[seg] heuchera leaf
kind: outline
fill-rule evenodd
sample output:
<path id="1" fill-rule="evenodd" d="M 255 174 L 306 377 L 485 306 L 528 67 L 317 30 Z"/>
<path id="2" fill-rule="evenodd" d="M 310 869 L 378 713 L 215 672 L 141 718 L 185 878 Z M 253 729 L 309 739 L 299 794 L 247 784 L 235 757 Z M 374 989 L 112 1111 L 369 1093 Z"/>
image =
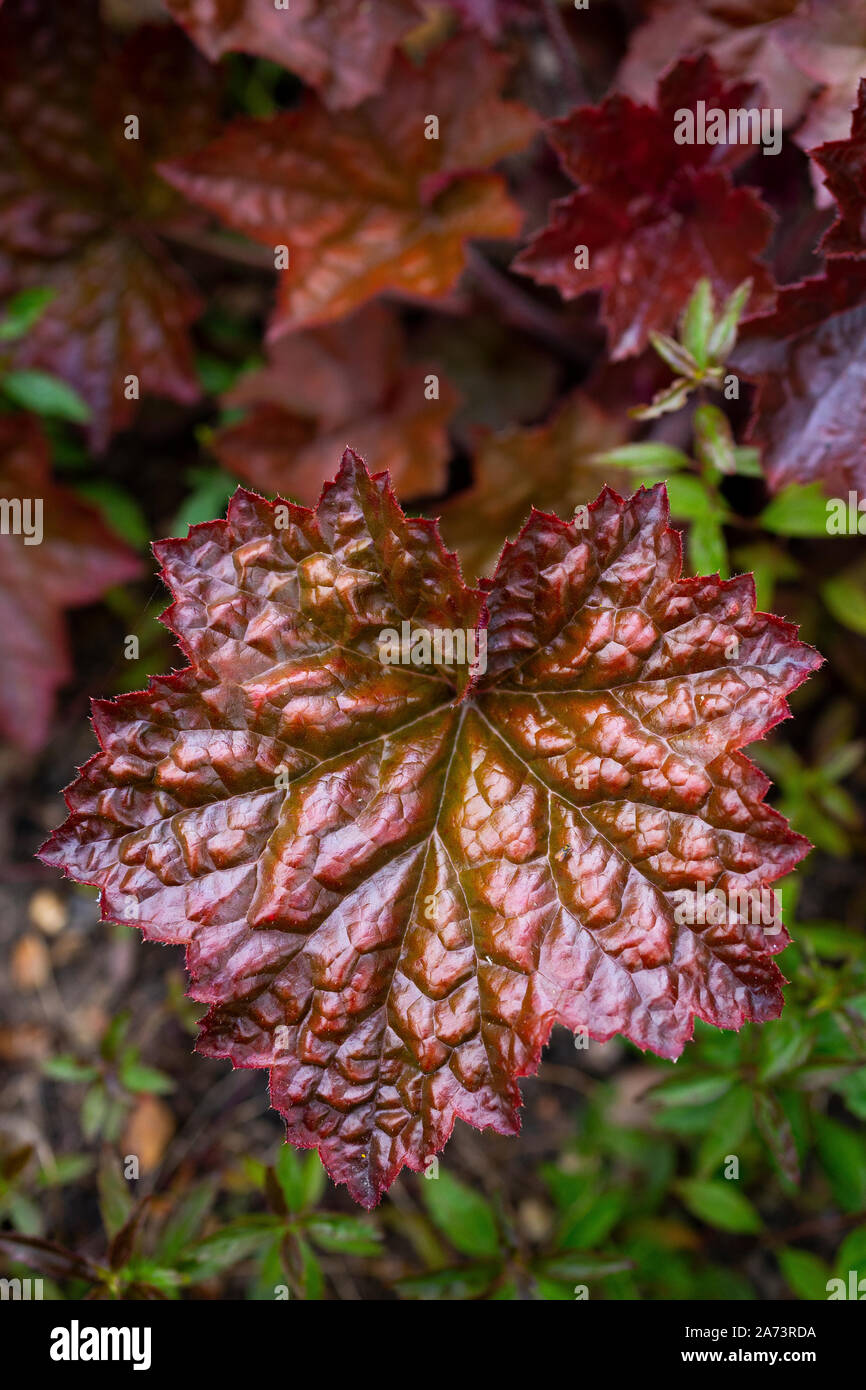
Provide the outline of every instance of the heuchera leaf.
<path id="1" fill-rule="evenodd" d="M 127 375 L 138 376 L 140 389 L 189 403 L 199 396 L 187 326 L 200 310 L 199 298 L 156 236 L 189 211 L 152 169 L 153 159 L 183 152 L 205 141 L 212 129 L 216 91 L 210 71 L 177 29 L 142 28 L 123 47 L 100 26 L 96 0 L 76 0 L 76 5 L 57 5 L 48 0 L 7 0 L 0 11 L 0 158 L 3 217 L 0 229 L 0 298 L 32 286 L 50 287 L 55 293 L 29 331 L 14 347 L 16 364 L 51 371 L 73 386 L 92 408 L 91 444 L 103 449 L 112 431 L 129 423 L 136 406 L 125 390 Z M 125 137 L 129 114 L 138 119 L 138 139 Z"/>
<path id="2" fill-rule="evenodd" d="M 582 186 L 579 191 L 554 205 L 552 220 L 517 257 L 515 266 L 540 283 L 555 285 L 567 300 L 594 289 L 602 291 L 602 318 L 608 330 L 614 360 L 638 353 L 648 344 L 651 333 L 672 331 L 698 280 L 707 275 L 718 298 L 725 298 L 746 278 L 754 279 L 752 311 L 771 303 L 773 283 L 767 268 L 755 259 L 768 242 L 772 214 L 751 189 L 733 187 L 729 172 L 751 154 L 751 145 L 676 144 L 675 113 L 701 101 L 724 110 L 755 105 L 755 92 L 747 83 L 726 89 L 712 59 L 682 60 L 660 83 L 657 108 L 638 105 L 620 94 L 608 98 L 598 107 L 581 108 L 549 126 L 549 135 L 569 176 Z M 580 246 L 588 249 L 588 265 L 578 268 L 575 253 Z"/>
<path id="3" fill-rule="evenodd" d="M 783 44 L 787 21 L 798 12 L 801 0 L 656 0 L 648 6 L 648 19 L 633 33 L 627 54 L 617 74 L 617 88 L 638 101 L 651 101 L 656 82 L 676 58 L 710 55 L 727 78 L 760 82 L 772 107 L 782 107 L 786 127 L 800 118 L 815 83 L 795 66 Z"/>
<path id="4" fill-rule="evenodd" d="M 774 313 L 746 322 L 732 364 L 758 383 L 747 438 L 761 449 L 765 474 L 773 491 L 792 483 L 821 482 L 829 494 L 846 495 L 849 488 L 866 489 L 866 455 L 862 446 L 866 430 L 866 398 L 863 391 L 863 361 L 866 350 L 866 259 L 828 259 L 824 274 L 781 289 Z"/>
<path id="5" fill-rule="evenodd" d="M 388 471 L 398 495 L 405 500 L 444 492 L 450 448 L 446 425 L 457 404 L 456 396 L 444 379 L 438 378 L 438 398 L 427 399 L 425 366 L 408 364 L 405 337 L 397 315 L 381 304 L 369 304 L 345 321 L 284 336 L 272 348 L 268 365 L 245 376 L 224 398 L 228 404 L 250 408 L 244 420 L 218 431 L 211 445 L 229 472 L 263 491 L 288 495 L 306 504 L 314 503 L 349 438 L 378 471 Z"/>
<path id="6" fill-rule="evenodd" d="M 142 567 L 135 555 L 105 528 L 97 513 L 67 490 L 55 487 L 50 477 L 47 444 L 34 418 L 24 415 L 0 414 L 0 503 L 3 507 L 3 531 L 0 535 L 0 628 L 3 634 L 3 678 L 0 684 L 0 735 L 30 753 L 39 750 L 47 735 L 56 690 L 70 675 L 62 610 L 97 600 L 109 587 L 135 577 Z M 17 510 L 27 529 L 13 530 Z M 38 518 L 33 504 L 41 504 L 41 529 L 34 524 Z"/>
<path id="7" fill-rule="evenodd" d="M 838 217 L 822 239 L 821 248 L 828 255 L 866 255 L 866 80 L 860 80 L 857 104 L 851 116 L 850 132 L 843 140 L 828 142 L 811 151 L 812 158 L 824 172 L 826 186 L 837 203 Z"/>
<path id="8" fill-rule="evenodd" d="M 465 573 L 471 577 L 493 574 L 506 537 L 517 535 L 531 507 L 565 513 L 594 499 L 603 480 L 623 489 L 627 483 L 627 474 L 593 463 L 593 457 L 624 444 L 629 432 L 621 419 L 607 413 L 579 391 L 563 403 L 547 423 L 530 428 L 512 427 L 497 433 L 487 433 L 479 438 L 473 461 L 474 482 L 472 488 L 447 500 L 442 509 L 440 524 L 444 540 L 457 551 Z"/>
<path id="9" fill-rule="evenodd" d="M 163 167 L 164 175 L 179 189 L 255 240 L 289 249 L 289 268 L 281 272 L 272 335 L 342 317 L 382 290 L 435 299 L 450 290 L 464 267 L 464 241 L 469 237 L 508 237 L 520 230 L 520 211 L 506 193 L 502 177 L 478 171 L 526 145 L 537 124 L 529 109 L 498 97 L 505 73 L 505 62 L 472 37 L 459 37 L 439 49 L 420 68 L 398 53 L 381 96 L 335 118 L 311 97 L 299 109 L 267 119 L 240 119 L 204 150 Z M 439 138 L 426 137 L 428 115 L 439 120 Z"/>
<path id="10" fill-rule="evenodd" d="M 423 10 L 415 0 L 292 0 L 281 9 L 271 0 L 166 0 L 167 8 L 211 60 L 235 50 L 261 56 L 295 72 L 317 90 L 329 108 L 352 107 L 381 89 L 394 46 L 425 18 Z"/>
<path id="11" fill-rule="evenodd" d="M 270 1068 L 271 1096 L 295 1145 L 318 1148 L 329 1173 L 369 1207 L 405 1165 L 417 1171 L 446 1142 L 456 1118 L 506 1134 L 519 1129 L 519 1077 L 535 1070 L 554 1021 L 605 1039 L 618 1032 L 668 1058 L 679 1054 L 698 1016 L 722 1027 L 779 1015 L 782 977 L 771 959 L 788 938 L 743 921 L 733 906 L 721 924 L 685 928 L 674 920 L 674 892 L 701 883 L 726 889 L 767 884 L 799 861 L 808 846 L 764 800 L 768 780 L 738 751 L 786 715 L 786 696 L 820 661 L 787 623 L 755 612 L 752 577 L 682 580 L 680 538 L 670 530 L 663 486 L 624 501 L 606 488 L 582 528 L 534 512 L 484 591 L 467 590 L 432 521 L 405 519 L 387 485 L 349 451 L 314 512 L 237 492 L 226 517 L 155 548 L 175 600 L 167 615 L 192 664 L 141 693 L 94 705 L 94 723 L 102 747 L 67 793 L 71 817 L 41 851 L 44 860 L 101 889 L 105 918 L 138 922 L 147 938 L 185 944 L 194 997 L 209 1004 L 198 1049 L 241 1066 Z M 479 628 L 487 656 L 471 668 L 446 649 L 418 652 L 422 665 L 382 663 L 383 631 Z"/>
<path id="12" fill-rule="evenodd" d="M 810 105 L 805 119 L 794 135 L 802 149 L 809 150 L 822 143 L 845 138 L 849 129 L 852 109 L 856 103 L 858 86 L 866 66 L 866 12 L 861 0 L 805 0 L 782 29 L 782 42 L 788 60 L 816 84 L 817 94 Z"/>
<path id="13" fill-rule="evenodd" d="M 757 382 L 748 437 L 762 449 L 765 473 L 774 491 L 791 483 L 821 482 L 827 492 L 843 495 L 866 488 L 866 402 L 863 390 L 863 361 L 866 350 L 866 82 L 862 81 L 849 139 L 825 144 L 813 153 L 816 163 L 825 173 L 827 187 L 836 199 L 838 215 L 820 245 L 828 256 L 823 274 L 781 289 L 774 312 L 748 320 L 733 362 Z"/>

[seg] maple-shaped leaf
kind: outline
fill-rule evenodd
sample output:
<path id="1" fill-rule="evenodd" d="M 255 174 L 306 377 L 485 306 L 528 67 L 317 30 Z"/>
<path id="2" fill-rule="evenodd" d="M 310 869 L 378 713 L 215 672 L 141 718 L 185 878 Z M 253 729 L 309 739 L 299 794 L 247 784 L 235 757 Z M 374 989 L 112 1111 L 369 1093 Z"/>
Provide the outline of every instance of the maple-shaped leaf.
<path id="1" fill-rule="evenodd" d="M 726 111 L 755 105 L 755 91 L 745 83 L 727 89 L 713 61 L 684 59 L 660 82 L 657 107 L 642 106 L 617 93 L 598 106 L 582 108 L 551 124 L 548 133 L 566 172 L 581 186 L 579 191 L 554 205 L 551 221 L 518 256 L 514 265 L 540 283 L 554 285 L 567 300 L 594 289 L 602 292 L 602 317 L 609 334 L 614 361 L 642 351 L 653 332 L 671 331 L 701 277 L 709 278 L 719 298 L 727 297 L 744 279 L 753 278 L 753 312 L 771 302 L 773 283 L 767 268 L 755 259 L 768 243 L 772 215 L 753 190 L 733 187 L 729 171 L 751 154 L 752 145 L 676 143 L 677 111 L 696 111 L 698 102 Z"/>
<path id="2" fill-rule="evenodd" d="M 534 511 L 485 592 L 466 588 L 432 521 L 406 519 L 386 484 L 349 451 L 314 512 L 238 490 L 226 517 L 155 547 L 175 600 L 167 616 L 192 664 L 143 692 L 93 706 L 100 747 L 66 795 L 72 815 L 40 853 L 75 879 L 100 886 L 104 918 L 138 922 L 147 938 L 186 945 L 194 997 L 209 1004 L 198 1050 L 241 1066 L 270 1068 L 271 1096 L 295 1145 L 318 1148 L 330 1175 L 371 1206 L 404 1165 L 419 1171 L 448 1138 L 456 1118 L 506 1134 L 519 1129 L 519 1077 L 533 1072 L 555 1021 L 605 1040 L 617 1032 L 669 1058 L 679 1054 L 698 1016 L 726 1028 L 779 1015 L 782 978 L 772 959 L 787 935 L 755 924 L 742 899 L 705 927 L 678 925 L 677 892 L 704 886 L 755 891 L 798 863 L 808 846 L 764 800 L 768 780 L 738 751 L 786 715 L 786 697 L 820 661 L 784 621 L 755 612 L 753 579 L 682 579 L 680 538 L 670 530 L 663 487 L 624 500 L 606 488 L 579 527 Z"/>
<path id="3" fill-rule="evenodd" d="M 479 439 L 473 462 L 474 482 L 470 489 L 449 499 L 441 509 L 440 525 L 445 542 L 457 550 L 465 573 L 470 576 L 492 575 L 506 538 L 517 535 L 531 507 L 566 514 L 594 499 L 603 480 L 615 487 L 624 487 L 628 476 L 594 462 L 596 456 L 625 444 L 628 432 L 621 419 L 607 413 L 578 391 L 543 425 L 528 428 L 512 427 L 497 433 L 489 432 Z"/>
<path id="4" fill-rule="evenodd" d="M 100 25 L 96 0 L 60 6 L 49 0 L 7 0 L 0 10 L 0 190 L 4 212 L 0 224 L 0 298 L 32 286 L 50 287 L 54 296 L 15 350 L 16 364 L 54 372 L 74 387 L 91 407 L 91 444 L 103 449 L 112 431 L 129 423 L 135 409 L 135 387 L 126 379 L 138 377 L 138 389 L 189 403 L 200 395 L 187 328 L 200 309 L 198 296 L 162 245 L 158 233 L 190 214 L 175 193 L 153 171 L 153 160 L 193 148 L 208 138 L 213 128 L 215 89 L 211 71 L 177 29 L 143 28 L 122 45 Z"/>
<path id="5" fill-rule="evenodd" d="M 824 172 L 826 187 L 836 201 L 838 216 L 823 238 L 820 248 L 828 255 L 866 255 L 866 78 L 859 83 L 857 106 L 852 114 L 850 133 L 845 139 L 826 143 L 811 151 L 812 158 Z"/>
<path id="6" fill-rule="evenodd" d="M 861 0 L 805 0 L 784 27 L 782 42 L 790 63 L 810 78 L 818 89 L 804 120 L 795 132 L 795 140 L 808 152 L 820 144 L 844 139 L 849 131 L 852 110 L 856 104 L 859 83 L 866 70 L 866 9 Z"/>
<path id="7" fill-rule="evenodd" d="M 754 318 L 745 324 L 732 363 L 758 383 L 747 437 L 762 450 L 763 468 L 773 491 L 792 483 L 821 482 L 828 494 L 847 495 L 848 489 L 866 490 L 866 396 L 863 389 L 863 362 L 866 355 L 866 258 L 829 257 L 824 274 L 781 289 L 774 313 Z M 845 224 L 839 223 L 839 237 L 845 235 Z"/>
<path id="8" fill-rule="evenodd" d="M 230 472 L 266 492 L 279 492 L 307 504 L 314 503 L 333 471 L 333 462 L 349 440 L 379 472 L 387 469 L 400 498 L 430 496 L 445 489 L 450 448 L 447 427 L 457 399 L 445 380 L 430 381 L 423 365 L 407 365 L 405 336 L 397 316 L 383 305 L 371 303 L 346 320 L 281 337 L 271 350 L 269 364 L 244 377 L 224 398 L 228 404 L 250 408 L 244 420 L 218 431 L 211 447 Z"/>
<path id="9" fill-rule="evenodd" d="M 415 297 L 437 298 L 451 289 L 464 267 L 464 244 L 468 237 L 509 237 L 519 230 L 521 217 L 500 176 L 479 171 L 526 145 L 537 125 L 529 109 L 499 97 L 506 64 L 474 38 L 462 36 L 439 48 L 420 68 L 398 53 L 381 94 L 348 113 L 329 114 L 312 96 L 297 109 L 268 119 L 241 118 L 201 152 L 162 167 L 170 182 L 238 230 L 271 247 L 288 247 L 289 266 L 280 272 L 278 304 L 270 335 L 343 317 L 381 291 L 395 291 Z"/>
<path id="10" fill-rule="evenodd" d="M 110 587 L 135 577 L 142 567 L 133 553 L 105 527 L 97 513 L 67 490 L 55 486 L 51 480 L 47 444 L 35 420 L 29 416 L 0 413 L 0 492 L 3 526 L 0 536 L 0 628 L 3 634 L 3 679 L 0 683 L 0 736 L 28 752 L 36 752 L 46 740 L 56 691 L 70 675 L 63 609 L 95 601 Z"/>
<path id="11" fill-rule="evenodd" d="M 838 215 L 820 244 L 827 257 L 823 274 L 781 288 L 773 313 L 751 317 L 744 327 L 732 362 L 757 383 L 747 436 L 762 449 L 764 470 L 772 490 L 794 483 L 820 482 L 827 493 L 837 495 L 866 488 L 866 404 L 863 391 L 863 361 L 866 350 L 866 85 L 863 81 L 847 140 L 831 142 L 812 152 L 816 167 L 824 172 L 828 191 L 836 198 Z"/>
<path id="12" fill-rule="evenodd" d="M 352 106 L 381 90 L 394 46 L 424 19 L 424 11 L 415 0 L 292 0 L 278 9 L 273 0 L 166 0 L 167 8 L 209 58 L 215 61 L 227 52 L 240 51 L 260 56 L 294 71 L 317 90 L 327 105 L 333 108 Z"/>
<path id="13" fill-rule="evenodd" d="M 651 101 L 657 81 L 676 59 L 709 54 L 726 78 L 759 82 L 770 105 L 782 108 L 786 127 L 801 118 L 815 81 L 793 64 L 784 44 L 787 23 L 800 10 L 801 0 L 653 0 L 647 18 L 630 37 L 629 50 L 617 74 L 616 87 L 638 101 Z"/>

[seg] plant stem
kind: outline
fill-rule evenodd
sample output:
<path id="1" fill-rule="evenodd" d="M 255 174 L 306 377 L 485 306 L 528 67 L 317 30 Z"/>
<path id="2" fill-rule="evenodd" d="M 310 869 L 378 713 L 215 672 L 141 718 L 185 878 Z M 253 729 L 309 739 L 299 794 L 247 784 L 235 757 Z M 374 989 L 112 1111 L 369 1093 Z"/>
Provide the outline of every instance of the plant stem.
<path id="1" fill-rule="evenodd" d="M 587 94 L 577 56 L 559 7 L 556 0 L 542 0 L 542 7 L 547 27 L 559 60 L 560 72 L 564 90 L 572 107 L 586 102 Z"/>
<path id="2" fill-rule="evenodd" d="M 526 294 L 509 276 L 491 263 L 475 247 L 470 247 L 467 256 L 469 271 L 486 296 L 498 306 L 504 320 L 542 342 L 573 365 L 585 367 L 589 359 L 575 345 L 564 331 L 558 315 Z"/>

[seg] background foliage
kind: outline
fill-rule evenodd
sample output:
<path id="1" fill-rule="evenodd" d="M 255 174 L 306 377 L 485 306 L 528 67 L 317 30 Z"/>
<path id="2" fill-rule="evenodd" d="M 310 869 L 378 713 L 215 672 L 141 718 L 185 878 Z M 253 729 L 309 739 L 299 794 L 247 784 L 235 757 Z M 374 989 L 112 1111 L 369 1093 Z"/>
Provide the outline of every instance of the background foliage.
<path id="1" fill-rule="evenodd" d="M 0 9 L 0 131 L 4 216 L 0 230 L 0 494 L 42 497 L 64 525 L 31 550 L 0 537 L 3 1001 L 0 1188 L 7 1273 L 38 1267 L 51 1297 L 339 1298 L 515 1299 L 825 1298 L 828 1278 L 866 1272 L 866 945 L 863 929 L 863 718 L 866 558 L 860 536 L 828 533 L 826 499 L 863 486 L 864 119 L 852 114 L 866 67 L 866 10 L 855 0 L 730 4 L 593 0 L 587 9 L 510 0 L 293 4 L 292 27 L 270 5 L 168 5 L 141 0 L 57 7 L 34 0 L 5 0 Z M 666 479 L 692 573 L 755 571 L 760 603 L 797 623 L 828 664 L 794 699 L 795 718 L 752 752 L 776 783 L 775 803 L 817 848 L 782 890 L 792 944 L 779 959 L 789 984 L 781 1020 L 728 1035 L 702 1025 L 676 1068 L 618 1041 L 577 1050 L 557 1031 L 527 1102 L 520 1143 L 458 1129 L 433 1178 L 403 1176 L 374 1215 L 362 1216 L 326 1182 L 317 1159 L 285 1148 L 260 1077 L 190 1056 L 197 1009 L 184 998 L 180 961 L 124 927 L 100 927 L 92 894 L 60 882 L 31 856 L 61 814 L 57 791 L 92 751 L 87 696 L 133 690 L 183 660 L 157 617 L 166 603 L 147 545 L 221 513 L 238 479 L 310 504 L 346 442 L 391 474 L 409 510 L 439 516 L 469 575 L 485 574 L 530 503 L 565 514 L 601 488 Z M 674 147 L 661 114 L 691 99 L 744 106 L 753 99 L 785 113 L 781 154 Z M 594 282 L 570 272 L 568 251 L 588 243 Z M 275 245 L 298 253 L 289 274 L 273 269 Z M 443 122 L 438 143 L 418 134 L 429 111 Z M 121 1155 L 139 1155 L 140 1179 L 123 1178 Z M 139 140 L 123 136 L 129 113 L 140 117 Z M 739 398 L 724 394 L 729 373 L 741 374 Z"/>

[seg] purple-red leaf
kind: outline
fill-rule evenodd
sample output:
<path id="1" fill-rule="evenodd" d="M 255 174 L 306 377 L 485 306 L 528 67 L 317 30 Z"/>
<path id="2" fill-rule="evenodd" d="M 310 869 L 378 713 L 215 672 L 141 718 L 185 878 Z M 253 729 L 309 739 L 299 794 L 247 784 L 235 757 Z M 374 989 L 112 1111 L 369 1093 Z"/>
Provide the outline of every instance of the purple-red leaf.
<path id="1" fill-rule="evenodd" d="M 448 499 L 442 509 L 440 524 L 445 543 L 457 550 L 465 574 L 471 578 L 492 574 L 506 539 L 518 533 L 531 507 L 565 513 L 594 499 L 603 480 L 618 488 L 626 485 L 628 475 L 594 461 L 596 456 L 626 443 L 628 428 L 621 418 L 604 411 L 583 393 L 576 393 L 564 401 L 549 421 L 531 428 L 511 427 L 503 431 L 480 434 L 474 456 L 474 482 L 471 488 Z"/>
<path id="2" fill-rule="evenodd" d="M 315 0 L 293 0 L 278 8 L 272 0 L 165 0 L 169 10 L 210 59 L 215 60 L 228 52 L 239 51 L 257 55 L 294 71 L 315 89 L 330 108 L 351 107 L 381 90 L 394 47 L 411 29 L 423 22 L 424 12 L 416 0 Z"/>
<path id="3" fill-rule="evenodd" d="M 733 363 L 758 383 L 747 437 L 762 450 L 763 468 L 774 491 L 791 483 L 821 482 L 828 493 L 847 495 L 848 489 L 866 490 L 866 395 L 863 388 L 863 364 L 866 351 L 866 259 L 829 258 L 824 275 L 781 289 L 774 313 L 753 319 L 744 326 Z"/>
<path id="4" fill-rule="evenodd" d="M 314 512 L 237 492 L 226 517 L 156 547 L 175 600 L 168 617 L 192 664 L 141 693 L 94 705 L 100 747 L 67 794 L 71 817 L 42 851 L 45 860 L 100 888 L 105 918 L 138 922 L 147 938 L 186 945 L 194 997 L 210 1004 L 198 1046 L 207 1055 L 270 1070 L 271 1094 L 294 1144 L 317 1147 L 331 1175 L 371 1206 L 404 1165 L 419 1171 L 448 1138 L 456 1118 L 506 1134 L 519 1129 L 519 1077 L 533 1072 L 555 1021 L 605 1040 L 618 1032 L 669 1058 L 679 1055 L 697 1016 L 727 1028 L 779 1015 L 782 977 L 771 958 L 787 941 L 734 903 L 708 925 L 680 926 L 675 906 L 679 889 L 757 890 L 794 866 L 808 847 L 764 801 L 768 780 L 738 751 L 786 715 L 786 697 L 820 661 L 785 622 L 755 612 L 753 580 L 682 579 L 680 538 L 670 530 L 663 487 L 624 500 L 605 489 L 578 526 L 535 511 L 483 592 L 467 589 L 431 521 L 405 519 L 383 476 L 371 477 L 350 450 Z M 414 664 L 383 644 L 408 629 Z M 462 653 L 443 639 L 459 629 L 476 634 Z"/>
<path id="5" fill-rule="evenodd" d="M 262 491 L 287 495 L 306 504 L 314 504 L 333 471 L 333 462 L 350 439 L 376 471 L 388 471 L 398 495 L 404 499 L 434 495 L 444 490 L 450 449 L 447 428 L 457 398 L 444 379 L 428 387 L 426 368 L 408 363 L 405 337 L 397 316 L 380 304 L 370 304 L 345 321 L 284 336 L 271 349 L 268 365 L 244 377 L 225 397 L 227 404 L 250 408 L 244 419 L 217 432 L 211 447 L 229 471 Z"/>
<path id="6" fill-rule="evenodd" d="M 567 300 L 591 290 L 602 291 L 602 318 L 609 332 L 612 358 L 619 359 L 641 352 L 654 332 L 671 331 L 701 277 L 709 278 L 719 299 L 725 298 L 748 277 L 753 280 L 752 312 L 771 303 L 773 283 L 767 268 L 756 259 L 767 244 L 772 216 L 753 190 L 733 187 L 729 172 L 752 153 L 752 145 L 676 143 L 677 111 L 697 109 L 697 102 L 726 111 L 756 104 L 755 90 L 747 84 L 726 88 L 714 63 L 707 58 L 683 61 L 660 82 L 656 109 L 616 94 L 597 107 L 584 107 L 553 123 L 548 131 L 566 173 L 580 185 L 579 191 L 554 205 L 551 221 L 518 256 L 514 265 L 540 283 L 554 285 Z"/>
<path id="7" fill-rule="evenodd" d="M 773 313 L 752 318 L 744 327 L 734 361 L 758 382 L 748 437 L 762 449 L 766 477 L 775 490 L 791 483 L 821 482 L 826 491 L 839 495 L 866 489 L 866 396 L 863 389 L 863 363 L 866 352 L 866 80 L 861 86 L 849 138 L 820 146 L 812 155 L 826 177 L 826 186 L 836 199 L 838 215 L 820 245 L 828 256 L 823 274 L 781 289 Z"/>
<path id="8" fill-rule="evenodd" d="M 383 290 L 426 299 L 440 297 L 451 289 L 464 267 L 467 237 L 510 237 L 519 230 L 521 217 L 500 176 L 479 171 L 526 145 L 537 125 L 529 109 L 499 96 L 505 73 L 505 62 L 473 38 L 461 37 L 440 48 L 420 68 L 398 53 L 382 93 L 351 112 L 333 116 L 311 97 L 296 110 L 267 119 L 238 119 L 206 149 L 164 167 L 165 176 L 181 191 L 251 238 L 288 251 L 288 267 L 280 270 L 278 301 L 270 336 L 343 317 Z"/>
<path id="9" fill-rule="evenodd" d="M 0 736 L 28 751 L 37 751 L 47 736 L 56 690 L 70 675 L 63 609 L 95 601 L 111 586 L 135 577 L 142 567 L 132 552 L 105 528 L 96 511 L 51 481 L 46 443 L 35 421 L 27 416 L 0 414 L 0 497 L 3 503 L 3 531 L 0 535 L 0 622 L 4 650 L 3 679 L 0 683 Z"/>
<path id="10" fill-rule="evenodd" d="M 0 183 L 3 211 L 0 227 L 0 298 L 32 286 L 48 286 L 55 294 L 25 338 L 15 345 L 16 364 L 55 372 L 74 387 L 92 408 L 91 444 L 103 449 L 112 431 L 130 423 L 139 393 L 151 392 L 188 403 L 200 395 L 187 328 L 201 308 L 197 294 L 166 251 L 158 235 L 190 216 L 178 197 L 153 171 L 153 161 L 197 147 L 213 129 L 216 89 L 209 68 L 176 28 L 141 29 L 122 46 L 100 26 L 96 0 L 57 5 L 48 0 L 7 0 L 0 11 Z"/>

